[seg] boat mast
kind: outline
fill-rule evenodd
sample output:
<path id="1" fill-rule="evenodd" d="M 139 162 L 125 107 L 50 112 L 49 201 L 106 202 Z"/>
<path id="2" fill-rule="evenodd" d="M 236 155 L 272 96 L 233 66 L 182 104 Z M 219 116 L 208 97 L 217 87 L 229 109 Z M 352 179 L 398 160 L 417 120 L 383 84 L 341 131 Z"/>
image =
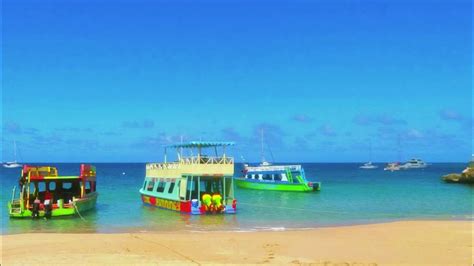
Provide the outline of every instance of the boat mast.
<path id="1" fill-rule="evenodd" d="M 369 157 L 370 155 L 369 160 L 369 162 L 372 162 L 373 160 L 373 153 L 372 146 L 372 142 L 370 139 L 369 144 Z"/>
<path id="2" fill-rule="evenodd" d="M 16 141 L 15 139 L 13 143 L 14 145 L 14 162 L 16 163 L 17 162 L 17 158 L 16 145 Z"/>
<path id="3" fill-rule="evenodd" d="M 402 157 L 401 154 L 401 138 L 399 133 L 397 136 L 398 154 L 398 162 L 401 162 L 402 158 L 400 157 Z"/>
<path id="4" fill-rule="evenodd" d="M 266 162 L 265 158 L 264 157 L 264 147 L 263 140 L 264 136 L 263 127 L 261 130 L 261 156 L 262 164 Z"/>

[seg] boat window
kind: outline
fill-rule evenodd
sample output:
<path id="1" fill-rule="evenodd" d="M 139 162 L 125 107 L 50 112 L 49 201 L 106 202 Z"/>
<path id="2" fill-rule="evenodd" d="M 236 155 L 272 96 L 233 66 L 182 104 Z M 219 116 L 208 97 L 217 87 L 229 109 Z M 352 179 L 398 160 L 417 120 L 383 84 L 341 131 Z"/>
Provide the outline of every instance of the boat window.
<path id="1" fill-rule="evenodd" d="M 267 174 L 263 175 L 263 180 L 272 180 L 272 175 L 270 174 Z"/>
<path id="2" fill-rule="evenodd" d="M 46 191 L 46 186 L 45 182 L 39 182 L 38 185 L 38 190 L 39 192 L 43 192 Z"/>
<path id="3" fill-rule="evenodd" d="M 201 193 L 202 191 L 206 191 L 209 190 L 207 183 L 204 179 L 201 179 L 200 182 L 200 189 Z"/>
<path id="4" fill-rule="evenodd" d="M 188 178 L 187 186 L 187 190 L 194 190 L 194 182 L 190 182 L 192 181 Z"/>
<path id="5" fill-rule="evenodd" d="M 168 190 L 168 193 L 172 193 L 174 189 L 175 185 L 175 182 L 174 181 L 170 183 L 170 186 Z"/>
<path id="6" fill-rule="evenodd" d="M 85 183 L 85 187 L 86 193 L 90 193 L 91 191 L 91 186 L 90 181 L 88 181 Z"/>
<path id="7" fill-rule="evenodd" d="M 279 174 L 274 174 L 273 177 L 274 180 L 277 181 L 281 181 L 282 179 L 281 175 Z"/>
<path id="8" fill-rule="evenodd" d="M 216 193 L 220 193 L 224 190 L 222 188 L 223 182 L 222 184 L 222 179 L 216 179 L 214 178 L 209 180 L 202 180 L 201 183 L 204 182 L 204 184 L 201 184 L 201 188 L 202 193 L 206 193 L 211 194 Z"/>
<path id="9" fill-rule="evenodd" d="M 72 183 L 68 182 L 67 183 L 63 183 L 62 186 L 63 189 L 71 189 L 72 187 Z"/>
<path id="10" fill-rule="evenodd" d="M 197 189 L 198 185 L 197 181 L 197 177 L 193 178 L 194 177 L 188 177 L 186 199 L 190 200 L 193 199 L 197 199 L 198 197 L 198 193 Z"/>
<path id="11" fill-rule="evenodd" d="M 223 189 L 222 187 L 223 185 L 222 179 L 216 179 L 218 180 L 214 180 L 213 185 L 213 192 L 216 193 L 222 193 Z"/>
<path id="12" fill-rule="evenodd" d="M 30 183 L 29 189 L 29 193 L 34 193 L 36 190 L 34 183 Z"/>
<path id="13" fill-rule="evenodd" d="M 165 186 L 166 186 L 166 182 L 162 181 L 159 181 L 156 191 L 157 192 L 164 192 Z"/>
<path id="14" fill-rule="evenodd" d="M 48 187 L 50 191 L 52 191 L 56 190 L 56 182 L 49 182 Z"/>
<path id="15" fill-rule="evenodd" d="M 148 181 L 147 190 L 148 191 L 152 191 L 155 183 L 156 182 L 152 179 L 153 180 Z"/>
<path id="16" fill-rule="evenodd" d="M 145 190 L 146 189 L 147 181 L 148 180 L 145 180 L 143 186 L 143 190 Z"/>

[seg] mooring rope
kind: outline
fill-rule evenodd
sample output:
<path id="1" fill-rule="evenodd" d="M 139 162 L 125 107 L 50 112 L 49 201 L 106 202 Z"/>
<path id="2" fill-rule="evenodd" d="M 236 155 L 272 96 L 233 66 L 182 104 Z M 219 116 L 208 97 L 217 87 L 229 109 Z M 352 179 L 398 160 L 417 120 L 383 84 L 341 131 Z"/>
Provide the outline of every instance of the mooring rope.
<path id="1" fill-rule="evenodd" d="M 74 201 L 72 204 L 74 207 L 77 213 L 84 222 L 86 222 L 86 219 L 84 218 L 83 217 L 80 213 Z"/>

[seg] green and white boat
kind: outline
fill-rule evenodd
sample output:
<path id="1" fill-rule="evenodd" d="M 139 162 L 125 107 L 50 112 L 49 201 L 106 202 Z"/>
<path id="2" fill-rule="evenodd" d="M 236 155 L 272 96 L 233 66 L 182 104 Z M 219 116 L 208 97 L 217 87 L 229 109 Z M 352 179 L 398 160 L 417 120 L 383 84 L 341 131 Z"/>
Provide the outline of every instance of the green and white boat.
<path id="1" fill-rule="evenodd" d="M 263 190 L 286 191 L 302 192 L 319 191 L 321 188 L 321 182 L 310 182 L 306 180 L 304 169 L 299 165 L 272 165 L 267 162 L 264 162 L 257 166 L 253 166 L 245 165 L 243 172 L 243 177 L 234 178 L 238 187 L 252 189 Z"/>
<path id="2" fill-rule="evenodd" d="M 95 208 L 98 195 L 96 191 L 96 169 L 94 166 L 82 164 L 80 170 L 80 175 L 76 176 L 59 176 L 56 168 L 48 166 L 37 167 L 25 165 L 23 167 L 19 181 L 19 189 L 13 188 L 11 200 L 8 202 L 9 216 L 12 218 L 28 218 L 68 216 L 77 214 L 81 215 L 84 212 Z"/>
<path id="3" fill-rule="evenodd" d="M 250 189 L 263 190 L 286 191 L 302 192 L 319 191 L 321 188 L 321 182 L 311 182 L 307 181 L 304 170 L 301 165 L 273 165 L 266 161 L 264 155 L 264 144 L 263 130 L 261 130 L 261 153 L 262 163 L 257 166 L 250 166 L 246 163 L 242 171 L 243 175 L 242 177 L 235 177 L 235 183 L 238 187 Z"/>

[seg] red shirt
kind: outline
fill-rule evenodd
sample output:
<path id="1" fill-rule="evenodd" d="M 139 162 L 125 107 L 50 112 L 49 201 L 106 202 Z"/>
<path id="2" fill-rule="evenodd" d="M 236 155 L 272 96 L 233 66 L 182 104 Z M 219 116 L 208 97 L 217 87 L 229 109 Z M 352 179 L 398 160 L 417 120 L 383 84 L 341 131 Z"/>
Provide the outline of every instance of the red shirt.
<path id="1" fill-rule="evenodd" d="M 49 191 L 46 191 L 45 194 L 45 200 L 51 200 L 52 199 L 52 195 L 51 194 Z"/>

